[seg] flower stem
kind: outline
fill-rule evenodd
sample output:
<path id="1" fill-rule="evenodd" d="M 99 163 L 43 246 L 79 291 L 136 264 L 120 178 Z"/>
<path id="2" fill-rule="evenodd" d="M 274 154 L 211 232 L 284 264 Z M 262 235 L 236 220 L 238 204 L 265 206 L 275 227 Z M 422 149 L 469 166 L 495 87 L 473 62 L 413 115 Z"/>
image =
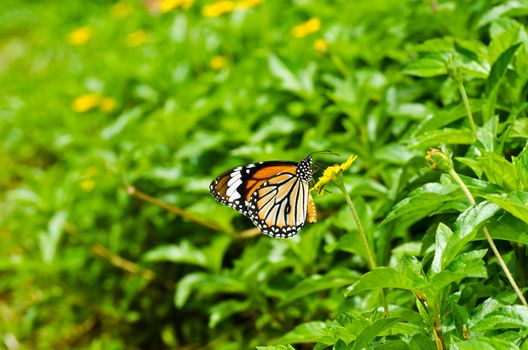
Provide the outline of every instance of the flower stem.
<path id="1" fill-rule="evenodd" d="M 365 251 L 367 255 L 367 259 L 370 270 L 376 269 L 377 265 L 373 255 L 366 235 L 362 225 L 357 211 L 343 183 L 341 176 L 337 177 L 339 178 L 334 179 L 334 182 L 339 188 L 342 192 L 356 224 L 358 228 L 363 245 Z M 384 311 L 384 316 L 387 317 L 388 315 L 388 306 L 383 288 L 380 292 L 380 297 L 383 305 Z"/>
<path id="2" fill-rule="evenodd" d="M 473 117 L 468 97 L 462 81 L 460 78 L 457 82 L 458 88 L 460 92 L 466 111 L 467 116 L 470 127 L 472 131 L 473 137 L 476 140 L 478 136 L 477 132 L 477 128 L 475 123 Z"/>
<path id="3" fill-rule="evenodd" d="M 508 268 L 496 246 L 485 224 L 482 229 L 484 233 L 486 239 L 498 261 L 506 276 L 513 288 L 522 304 L 528 307 L 528 304 L 521 291 Z M 455 180 L 459 185 L 469 201 L 473 206 L 476 206 L 476 202 L 469 190 L 454 169 L 450 169 L 449 173 Z"/>

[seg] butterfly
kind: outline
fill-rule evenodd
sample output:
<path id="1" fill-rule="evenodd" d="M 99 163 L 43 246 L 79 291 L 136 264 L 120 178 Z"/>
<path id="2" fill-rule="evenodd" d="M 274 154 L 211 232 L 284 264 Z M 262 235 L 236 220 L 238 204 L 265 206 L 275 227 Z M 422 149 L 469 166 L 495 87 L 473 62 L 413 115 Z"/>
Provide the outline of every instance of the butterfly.
<path id="1" fill-rule="evenodd" d="M 300 230 L 306 221 L 312 223 L 317 221 L 315 204 L 309 189 L 309 183 L 312 179 L 312 158 L 310 154 L 298 163 L 289 161 L 268 161 L 249 164 L 231 169 L 218 176 L 210 185 L 209 189 L 214 198 L 221 203 L 235 209 L 250 219 L 259 228 L 262 233 L 275 238 L 285 238 L 295 236 Z"/>

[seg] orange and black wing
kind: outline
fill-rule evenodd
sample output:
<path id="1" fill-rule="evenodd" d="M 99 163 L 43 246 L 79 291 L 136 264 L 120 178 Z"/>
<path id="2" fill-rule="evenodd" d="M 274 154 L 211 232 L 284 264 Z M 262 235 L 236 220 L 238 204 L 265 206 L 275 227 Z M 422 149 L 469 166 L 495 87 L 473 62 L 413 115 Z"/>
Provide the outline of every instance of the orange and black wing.
<path id="1" fill-rule="evenodd" d="M 277 174 L 283 172 L 295 172 L 298 163 L 279 161 L 269 161 L 250 164 L 231 169 L 216 178 L 210 185 L 209 189 L 214 198 L 221 203 L 235 209 L 246 216 L 251 217 L 248 207 L 251 196 L 262 184 Z"/>
<path id="2" fill-rule="evenodd" d="M 285 172 L 277 175 L 265 182 L 252 194 L 249 205 L 250 218 L 257 227 L 265 234 L 274 237 L 286 238 L 297 234 L 307 220 L 308 214 L 308 204 L 311 198 L 309 190 L 309 183 L 289 172 Z"/>
<path id="3" fill-rule="evenodd" d="M 312 178 L 311 169 L 311 157 L 309 156 L 299 163 L 278 161 L 256 163 L 231 169 L 218 177 L 211 183 L 210 188 L 211 193 L 219 202 L 235 209 L 251 219 L 261 232 L 272 237 L 290 237 L 298 233 L 306 221 L 316 222 L 315 205 L 309 191 L 309 182 Z"/>

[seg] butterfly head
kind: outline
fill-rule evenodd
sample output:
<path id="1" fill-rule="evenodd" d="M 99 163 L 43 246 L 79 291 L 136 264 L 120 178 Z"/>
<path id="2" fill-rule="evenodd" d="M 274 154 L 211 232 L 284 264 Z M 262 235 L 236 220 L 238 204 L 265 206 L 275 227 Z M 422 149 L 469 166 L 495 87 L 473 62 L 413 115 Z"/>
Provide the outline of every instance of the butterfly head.
<path id="1" fill-rule="evenodd" d="M 304 181 L 309 182 L 312 180 L 312 157 L 313 156 L 309 155 L 298 163 L 297 170 L 297 176 Z"/>

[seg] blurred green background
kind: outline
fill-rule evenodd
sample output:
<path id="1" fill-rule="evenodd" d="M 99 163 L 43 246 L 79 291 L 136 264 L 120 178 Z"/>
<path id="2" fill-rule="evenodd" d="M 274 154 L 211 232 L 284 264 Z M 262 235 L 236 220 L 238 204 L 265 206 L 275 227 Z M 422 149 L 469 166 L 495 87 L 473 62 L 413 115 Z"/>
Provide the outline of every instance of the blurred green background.
<path id="1" fill-rule="evenodd" d="M 424 158 L 427 149 L 442 142 L 450 144 L 462 170 L 480 199 L 497 203 L 495 221 L 503 233 L 500 247 L 522 288 L 526 282 L 526 232 L 528 119 L 525 114 L 528 61 L 526 22 L 528 3 L 521 1 L 444 1 L 428 0 L 288 1 L 254 0 L 220 1 L 166 0 L 26 1 L 6 0 L 0 1 L 0 349 L 249 349 L 262 344 L 262 349 L 287 349 L 280 344 L 306 343 L 294 348 L 345 349 L 368 347 L 438 349 L 430 320 L 411 293 L 396 288 L 387 292 L 394 318 L 372 327 L 382 316 L 379 293 L 364 293 L 345 298 L 344 289 L 368 271 L 354 221 L 336 188 L 316 199 L 320 222 L 305 227 L 297 238 L 277 241 L 260 235 L 242 238 L 236 233 L 252 228 L 251 223 L 236 212 L 215 202 L 208 192 L 208 183 L 224 170 L 245 163 L 275 159 L 299 161 L 310 152 L 329 149 L 342 155 L 318 155 L 316 160 L 323 164 L 339 163 L 352 153 L 360 156 L 344 178 L 375 251 L 378 264 L 395 266 L 412 256 L 428 275 L 438 226 L 453 225 L 468 204 L 460 190 L 444 190 L 453 183 L 429 168 Z M 468 273 L 469 282 L 449 281 L 439 294 L 446 344 L 460 348 L 519 348 L 527 335 L 528 312 L 510 295 L 511 289 L 492 255 L 479 254 L 479 273 Z M 469 96 L 479 130 L 477 141 L 472 135 L 457 81 L 447 76 L 449 56 L 454 61 Z M 510 319 L 485 326 L 478 323 L 486 313 L 474 314 L 479 305 L 495 295 L 503 295 L 495 307 L 509 308 Z M 173 213 L 127 193 L 129 186 L 178 208 Z M 439 196 L 412 203 L 412 191 L 436 183 Z M 480 236 L 465 251 L 489 248 Z M 463 326 L 470 329 L 472 341 L 464 342 Z"/>

